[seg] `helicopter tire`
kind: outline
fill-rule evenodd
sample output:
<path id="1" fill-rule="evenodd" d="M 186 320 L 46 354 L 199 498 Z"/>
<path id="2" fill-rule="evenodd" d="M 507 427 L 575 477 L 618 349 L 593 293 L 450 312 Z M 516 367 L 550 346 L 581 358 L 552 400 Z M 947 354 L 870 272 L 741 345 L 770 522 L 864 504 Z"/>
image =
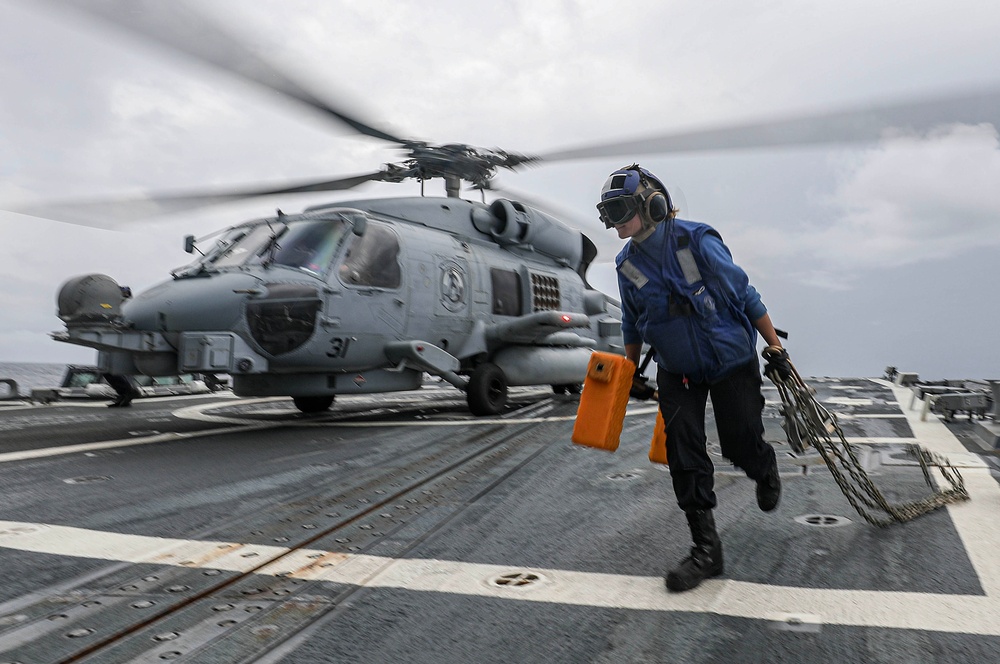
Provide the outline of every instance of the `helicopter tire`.
<path id="1" fill-rule="evenodd" d="M 324 411 L 330 408 L 334 401 L 334 396 L 309 396 L 305 397 L 293 397 L 293 403 L 298 410 L 304 413 L 316 413 Z"/>
<path id="2" fill-rule="evenodd" d="M 476 416 L 495 415 L 502 411 L 507 402 L 508 394 L 507 380 L 503 370 L 493 363 L 484 363 L 475 368 L 470 375 L 467 391 L 467 400 L 470 411 Z"/>

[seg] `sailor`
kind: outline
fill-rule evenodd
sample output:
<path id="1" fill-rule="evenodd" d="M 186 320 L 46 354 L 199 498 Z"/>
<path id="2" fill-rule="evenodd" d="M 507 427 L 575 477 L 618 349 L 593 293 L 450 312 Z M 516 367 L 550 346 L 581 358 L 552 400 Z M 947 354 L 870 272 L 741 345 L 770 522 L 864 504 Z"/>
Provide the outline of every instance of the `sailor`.
<path id="1" fill-rule="evenodd" d="M 615 260 L 622 303 L 622 330 L 626 357 L 638 366 L 644 342 L 652 348 L 657 364 L 656 382 L 660 409 L 666 431 L 667 458 L 676 499 L 688 522 L 693 543 L 690 554 L 665 576 L 667 588 L 674 592 L 693 589 L 705 579 L 723 574 L 723 548 L 712 513 L 718 502 L 714 490 L 714 465 L 706 450 L 705 415 L 707 398 L 711 395 L 722 454 L 756 483 L 757 506 L 766 513 L 778 507 L 781 487 L 774 449 L 763 438 L 761 378 L 756 352 L 757 332 L 767 344 L 768 376 L 771 371 L 790 372 L 788 359 L 765 307 L 744 271 L 735 264 L 718 231 L 707 225 L 676 218 L 677 212 L 662 181 L 635 163 L 612 173 L 604 185 L 597 208 L 607 228 L 614 228 L 620 238 L 629 240 Z M 637 371 L 631 394 L 639 398 L 652 398 L 654 390 Z"/>
<path id="2" fill-rule="evenodd" d="M 106 382 L 115 390 L 116 396 L 108 406 L 113 408 L 122 407 L 131 407 L 131 403 L 140 393 L 128 376 L 109 373 L 104 373 L 103 376 Z"/>

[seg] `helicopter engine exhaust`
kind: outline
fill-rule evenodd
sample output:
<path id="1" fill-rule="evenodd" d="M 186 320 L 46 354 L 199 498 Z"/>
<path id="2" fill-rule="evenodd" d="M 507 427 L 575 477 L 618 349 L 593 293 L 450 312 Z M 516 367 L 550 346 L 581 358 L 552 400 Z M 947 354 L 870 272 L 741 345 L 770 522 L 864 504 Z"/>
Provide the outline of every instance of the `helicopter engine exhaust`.
<path id="1" fill-rule="evenodd" d="M 576 269 L 579 265 L 583 256 L 582 233 L 572 229 L 548 215 L 530 208 L 518 202 L 499 198 L 489 206 L 490 218 L 486 224 L 479 219 L 474 219 L 477 229 L 491 235 L 500 246 L 521 245 L 529 245 L 535 250 L 550 257 L 565 261 Z"/>

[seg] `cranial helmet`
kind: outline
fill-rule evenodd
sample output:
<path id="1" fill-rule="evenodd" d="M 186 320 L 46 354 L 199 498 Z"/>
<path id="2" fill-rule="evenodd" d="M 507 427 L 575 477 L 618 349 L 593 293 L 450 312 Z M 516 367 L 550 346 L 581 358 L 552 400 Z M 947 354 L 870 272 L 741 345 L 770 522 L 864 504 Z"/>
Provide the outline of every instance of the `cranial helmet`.
<path id="1" fill-rule="evenodd" d="M 676 212 L 665 186 L 657 177 L 636 163 L 611 173 L 601 190 L 601 200 L 597 205 L 600 217 L 608 229 L 629 221 L 639 212 L 644 226 L 651 226 L 669 218 Z"/>

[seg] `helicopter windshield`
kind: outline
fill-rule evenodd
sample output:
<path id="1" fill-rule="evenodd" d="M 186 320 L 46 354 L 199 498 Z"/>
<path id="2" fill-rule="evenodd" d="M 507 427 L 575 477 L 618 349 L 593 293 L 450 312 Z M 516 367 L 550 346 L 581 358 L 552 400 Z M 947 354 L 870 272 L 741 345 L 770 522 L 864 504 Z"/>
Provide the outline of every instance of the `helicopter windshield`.
<path id="1" fill-rule="evenodd" d="M 324 273 L 329 267 L 335 253 L 347 234 L 347 226 L 342 218 L 324 218 L 320 219 L 303 219 L 280 223 L 260 224 L 238 239 L 229 247 L 220 252 L 219 256 L 211 261 L 213 266 L 219 268 L 263 264 L 275 264 L 303 270 L 318 275 Z"/>
<path id="2" fill-rule="evenodd" d="M 232 243 L 228 248 L 224 248 L 212 262 L 215 267 L 230 267 L 253 263 L 274 232 L 275 230 L 265 224 L 260 224 L 245 234 L 234 239 L 226 237 L 219 244 Z"/>

